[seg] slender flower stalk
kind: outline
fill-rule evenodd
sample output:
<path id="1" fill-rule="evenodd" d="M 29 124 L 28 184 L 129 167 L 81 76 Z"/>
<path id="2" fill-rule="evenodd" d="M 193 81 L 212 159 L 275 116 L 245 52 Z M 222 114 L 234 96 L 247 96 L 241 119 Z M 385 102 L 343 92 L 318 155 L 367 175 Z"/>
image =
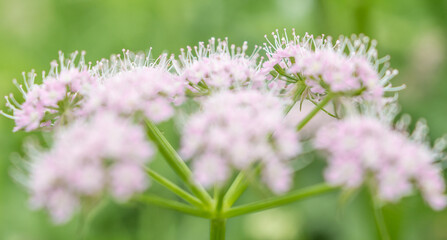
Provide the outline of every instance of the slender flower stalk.
<path id="1" fill-rule="evenodd" d="M 284 205 L 303 199 L 325 193 L 333 191 L 339 189 L 336 187 L 330 186 L 326 184 L 320 184 L 313 186 L 309 187 L 288 193 L 284 195 L 280 196 L 273 197 L 269 199 L 263 200 L 232 208 L 224 212 L 223 216 L 226 218 L 229 218 L 269 209 L 277 207 Z"/>
<path id="2" fill-rule="evenodd" d="M 247 179 L 246 180 L 247 177 L 245 171 L 241 171 L 234 180 L 229 188 L 225 194 L 224 199 L 225 208 L 228 208 L 232 206 L 243 193 L 248 186 Z"/>
<path id="3" fill-rule="evenodd" d="M 210 213 L 207 211 L 194 207 L 175 201 L 167 199 L 154 195 L 142 195 L 134 198 L 135 200 L 146 204 L 150 204 L 177 211 L 187 214 L 191 215 L 208 219 L 212 217 Z"/>
<path id="4" fill-rule="evenodd" d="M 319 111 L 324 109 L 324 108 L 331 100 L 333 98 L 335 94 L 331 93 L 328 93 L 325 97 L 320 103 L 316 104 L 315 108 L 303 119 L 300 122 L 297 127 L 297 129 L 298 131 L 302 129 Z"/>
<path id="5" fill-rule="evenodd" d="M 301 83 L 297 83 L 297 88 L 294 92 L 292 100 L 293 102 L 286 108 L 285 113 L 288 114 L 299 100 L 301 99 L 302 101 L 303 92 L 307 89 L 306 88 L 305 84 Z"/>
<path id="6" fill-rule="evenodd" d="M 163 135 L 154 124 L 150 121 L 146 119 L 146 125 L 148 129 L 148 133 L 150 137 L 156 144 L 158 148 L 161 153 L 165 158 L 168 163 L 179 176 L 189 187 L 204 204 L 211 204 L 211 199 L 208 193 L 201 186 L 196 184 L 192 178 L 192 174 L 188 167 L 178 154 Z"/>
<path id="7" fill-rule="evenodd" d="M 150 169 L 146 169 L 146 171 L 151 178 L 158 182 L 160 184 L 168 189 L 175 194 L 191 204 L 196 206 L 200 208 L 203 207 L 203 203 L 198 199 L 187 192 L 185 191 L 174 183 L 170 181 L 154 171 Z"/>
<path id="8" fill-rule="evenodd" d="M 384 218 L 382 210 L 382 206 L 380 206 L 380 204 L 377 200 L 377 198 L 372 190 L 372 188 L 370 188 L 370 193 L 372 209 L 374 213 L 374 218 L 377 230 L 381 239 L 382 240 L 390 240 L 390 239 Z"/>

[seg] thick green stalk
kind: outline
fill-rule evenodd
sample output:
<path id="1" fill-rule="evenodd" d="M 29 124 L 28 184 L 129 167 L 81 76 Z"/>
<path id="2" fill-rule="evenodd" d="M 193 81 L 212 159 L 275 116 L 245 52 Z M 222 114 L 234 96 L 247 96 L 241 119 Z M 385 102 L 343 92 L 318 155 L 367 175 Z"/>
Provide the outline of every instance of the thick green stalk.
<path id="1" fill-rule="evenodd" d="M 163 186 L 183 199 L 191 204 L 201 208 L 203 207 L 203 203 L 198 199 L 182 189 L 174 183 L 159 174 L 154 171 L 150 169 L 146 169 L 146 171 L 150 177 Z"/>
<path id="2" fill-rule="evenodd" d="M 192 174 L 190 170 L 184 161 L 180 157 L 173 147 L 172 147 L 164 136 L 154 124 L 150 121 L 146 119 L 146 123 L 148 130 L 148 134 L 151 139 L 155 142 L 159 150 L 164 157 L 168 163 L 179 176 L 188 186 L 195 195 L 205 204 L 210 205 L 212 200 L 209 195 L 203 187 L 195 183 L 192 179 Z"/>
<path id="3" fill-rule="evenodd" d="M 215 219 L 211 219 L 210 224 L 210 240 L 224 240 L 225 238 L 225 234 L 226 228 L 225 230 L 226 224 L 226 219 L 216 218 Z"/>
<path id="4" fill-rule="evenodd" d="M 224 188 L 221 186 L 215 186 L 214 199 L 213 217 L 210 222 L 210 239 L 213 240 L 224 240 L 225 238 L 225 229 L 226 219 L 222 217 L 222 213 L 224 201 L 224 197 L 225 193 Z"/>
<path id="5" fill-rule="evenodd" d="M 207 211 L 178 202 L 153 195 L 142 195 L 135 198 L 134 199 L 138 201 L 143 203 L 156 205 L 165 208 L 182 212 L 187 214 L 204 218 L 208 218 L 208 219 L 212 217 L 212 215 Z"/>
<path id="6" fill-rule="evenodd" d="M 326 96 L 321 102 L 317 104 L 315 108 L 298 124 L 297 129 L 297 130 L 301 130 L 318 112 L 318 111 L 322 110 L 325 105 L 333 98 L 335 94 L 330 92 L 326 95 Z"/>
<path id="7" fill-rule="evenodd" d="M 320 184 L 298 190 L 281 196 L 273 197 L 269 199 L 263 200 L 232 208 L 228 210 L 223 213 L 223 217 L 228 218 L 251 213 L 255 212 L 269 209 L 273 208 L 287 204 L 306 198 L 332 191 L 337 189 L 337 187 L 330 186 L 326 184 Z"/>

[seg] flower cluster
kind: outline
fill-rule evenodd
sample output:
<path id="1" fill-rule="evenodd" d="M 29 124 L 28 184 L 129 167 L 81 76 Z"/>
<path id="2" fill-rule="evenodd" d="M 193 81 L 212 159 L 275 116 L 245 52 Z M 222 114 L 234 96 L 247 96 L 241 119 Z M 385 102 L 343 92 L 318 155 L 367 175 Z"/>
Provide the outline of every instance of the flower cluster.
<path id="1" fill-rule="evenodd" d="M 213 184 L 222 184 L 230 177 L 231 169 L 244 170 L 253 165 L 259 163 L 263 166 L 263 173 L 264 182 L 276 193 L 284 192 L 291 187 L 292 175 L 292 169 L 287 163 L 300 152 L 300 144 L 294 126 L 284 121 L 284 102 L 277 97 L 254 90 L 243 90 L 239 91 L 224 91 L 214 94 L 202 102 L 202 110 L 191 117 L 185 127 L 183 132 L 181 153 L 187 158 L 193 159 L 193 168 L 196 179 L 199 183 L 209 186 Z"/>
<path id="2" fill-rule="evenodd" d="M 274 44 L 269 41 L 270 45 L 265 44 L 265 49 L 269 58 L 263 65 L 263 72 L 272 74 L 277 77 L 279 81 L 286 80 L 283 84 L 287 86 L 290 82 L 304 82 L 309 89 L 309 94 L 318 95 L 325 95 L 328 91 L 335 92 L 339 92 L 354 95 L 362 95 L 364 98 L 377 100 L 383 96 L 384 91 L 397 90 L 388 85 L 389 81 L 398 72 L 389 70 L 388 57 L 377 59 L 376 41 L 370 41 L 369 38 L 362 36 L 354 36 L 350 39 L 341 36 L 334 44 L 331 38 L 323 36 L 315 38 L 311 35 L 307 34 L 302 38 L 293 32 L 293 37 L 289 40 L 286 30 L 283 38 L 277 30 L 276 33 L 272 33 L 274 38 Z"/>
<path id="3" fill-rule="evenodd" d="M 274 41 L 264 44 L 268 59 L 264 64 L 257 45 L 251 55 L 247 53 L 248 45 L 245 41 L 242 46 L 229 45 L 228 40 L 212 39 L 193 48 L 182 49 L 178 59 L 165 53 L 152 60 L 150 54 L 135 54 L 124 49 L 122 53 L 86 66 L 83 52 L 80 60 L 76 61 L 77 52 L 67 59 L 61 54 L 59 63 L 53 61 L 49 75 L 43 74 L 43 82 L 36 85 L 34 71 L 26 78 L 24 86 L 16 84 L 23 95 L 23 104 L 11 95 L 5 98 L 12 114 L 0 113 L 15 120 L 15 130 L 52 130 L 54 140 L 49 150 L 40 150 L 30 155 L 30 176 L 25 183 L 32 195 L 31 201 L 34 207 L 48 210 L 56 223 L 67 222 L 85 202 L 90 203 L 108 194 L 118 201 L 126 201 L 145 190 L 149 186 L 145 168 L 153 154 L 152 145 L 145 139 L 145 129 L 137 124 L 147 122 L 150 136 L 182 180 L 189 181 L 190 172 L 155 125 L 173 118 L 182 109 L 193 105 L 193 113 L 186 116 L 182 131 L 180 155 L 189 160 L 195 181 L 187 182 L 192 196 L 153 171 L 149 171 L 149 175 L 198 209 L 145 196 L 148 202 L 161 202 L 178 210 L 202 214 L 230 213 L 224 195 L 233 202 L 242 191 L 238 181 L 229 188 L 230 195 L 216 194 L 215 205 L 201 185 L 225 190 L 228 182 L 238 172 L 261 179 L 274 194 L 281 194 L 291 189 L 297 164 L 304 166 L 306 161 L 293 161 L 299 154 L 304 155 L 300 139 L 314 139 L 315 147 L 328 153 L 328 166 L 324 173 L 327 183 L 346 188 L 356 188 L 367 182 L 381 200 L 395 202 L 410 194 L 417 187 L 432 208 L 441 209 L 447 205 L 444 180 L 437 162 L 437 148 L 413 139 L 392 124 L 385 106 L 396 99 L 385 98 L 385 91 L 397 91 L 389 82 L 398 72 L 389 68 L 389 57 L 378 58 L 375 42 L 363 36 L 341 37 L 334 43 L 330 37 L 297 36 L 294 31 L 291 39 L 277 31 L 273 35 Z M 362 111 L 372 106 L 376 117 L 370 117 Z M 361 110 L 354 116 L 348 114 L 352 109 Z M 333 187 L 323 186 L 322 191 Z M 423 132 L 417 129 L 413 135 Z"/>
<path id="4" fill-rule="evenodd" d="M 174 65 L 183 81 L 188 84 L 190 91 L 201 94 L 208 94 L 210 90 L 217 89 L 225 89 L 246 87 L 257 88 L 262 88 L 265 84 L 265 80 L 264 76 L 259 70 L 257 61 L 259 48 L 256 46 L 254 52 L 250 55 L 245 54 L 248 47 L 246 41 L 241 48 L 234 45 L 228 46 L 228 39 L 223 40 L 218 39 L 216 45 L 216 41 L 213 37 L 206 46 L 203 42 L 200 42 L 198 47 L 194 47 L 194 52 L 191 47 L 187 46 L 187 53 L 181 48 L 180 62 L 174 60 Z"/>
<path id="5" fill-rule="evenodd" d="M 447 199 L 444 194 L 445 186 L 440 167 L 435 162 L 435 154 L 427 145 L 411 140 L 404 133 L 394 130 L 374 117 L 357 116 L 347 118 L 343 120 L 331 123 L 323 127 L 318 131 L 315 141 L 315 147 L 326 150 L 329 154 L 328 161 L 329 165 L 325 172 L 326 181 L 334 185 L 339 185 L 349 188 L 355 188 L 368 180 L 368 176 L 377 189 L 377 193 L 380 199 L 387 201 L 394 202 L 411 193 L 413 183 L 420 189 L 424 197 L 431 207 L 438 210 L 444 208 L 447 203 Z"/>
<path id="6" fill-rule="evenodd" d="M 15 120 L 16 125 L 14 131 L 22 130 L 29 131 L 44 127 L 50 127 L 56 124 L 61 123 L 72 117 L 74 109 L 79 107 L 79 103 L 83 97 L 97 82 L 95 78 L 88 71 L 84 63 L 84 52 L 77 67 L 74 63 L 77 53 L 76 51 L 69 60 L 65 60 L 63 54 L 60 54 L 60 71 L 58 71 L 58 66 L 57 62 L 52 62 L 52 68 L 47 76 L 44 75 L 42 84 L 36 84 L 35 79 L 36 75 L 33 71 L 28 74 L 28 79 L 24 73 L 25 88 L 21 85 L 17 85 L 25 100 L 23 103 L 19 103 L 12 94 L 6 98 L 8 107 L 13 110 L 13 115 L 9 115 L 5 113 L 1 112 L 4 115 Z"/>
<path id="7" fill-rule="evenodd" d="M 164 121 L 170 118 L 174 115 L 174 109 L 173 104 L 179 104 L 183 101 L 184 91 L 184 84 L 180 81 L 177 76 L 170 73 L 164 67 L 141 67 L 121 72 L 111 77 L 104 79 L 104 83 L 97 86 L 97 88 L 90 92 L 80 114 L 86 114 L 93 113 L 99 110 L 106 110 L 111 111 L 128 116 L 140 112 L 146 117 L 157 123 Z"/>
<path id="8" fill-rule="evenodd" d="M 80 206 L 83 200 L 95 199 L 108 192 L 119 201 L 124 201 L 128 199 L 134 194 L 144 191 L 149 184 L 143 167 L 153 154 L 153 148 L 146 140 L 142 128 L 133 124 L 125 119 L 119 118 L 110 113 L 101 113 L 88 120 L 77 120 L 67 127 L 58 130 L 54 137 L 54 144 L 51 149 L 32 156 L 31 174 L 28 185 L 32 197 L 31 202 L 35 207 L 48 209 L 54 221 L 58 223 L 67 222 Z"/>

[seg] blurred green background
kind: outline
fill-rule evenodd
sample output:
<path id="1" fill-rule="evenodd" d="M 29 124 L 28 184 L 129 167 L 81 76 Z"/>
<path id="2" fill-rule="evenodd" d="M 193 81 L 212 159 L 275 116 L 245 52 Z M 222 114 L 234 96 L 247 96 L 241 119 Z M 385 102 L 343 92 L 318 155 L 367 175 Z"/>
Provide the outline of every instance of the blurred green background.
<path id="1" fill-rule="evenodd" d="M 215 37 L 229 37 L 233 43 L 240 44 L 246 39 L 251 45 L 263 43 L 263 35 L 277 29 L 295 27 L 298 33 L 326 34 L 336 36 L 341 34 L 364 33 L 379 41 L 379 55 L 392 55 L 392 66 L 401 71 L 394 83 L 404 83 L 409 87 L 399 95 L 403 110 L 416 118 L 425 117 L 428 121 L 433 139 L 447 132 L 447 0 L 214 0 L 128 0 L 0 0 L 0 95 L 5 95 L 14 90 L 11 79 L 21 77 L 21 72 L 34 69 L 38 72 L 49 69 L 50 60 L 56 59 L 59 50 L 69 53 L 75 50 L 86 50 L 88 61 L 95 61 L 127 48 L 134 51 L 145 50 L 152 46 L 156 55 L 165 50 L 177 54 L 179 48 Z M 361 192 L 356 198 L 341 208 L 336 194 L 330 194 L 290 205 L 279 209 L 233 219 L 228 222 L 228 239 L 254 239 L 361 240 L 378 239 L 367 194 Z M 0 123 L 0 240 L 61 240 L 80 239 L 79 219 L 75 219 L 65 226 L 54 226 L 45 212 L 29 210 L 26 191 L 13 181 L 10 175 L 12 165 L 10 159 L 12 153 L 22 151 L 21 143 L 26 133 L 12 133 L 13 122 L 2 117 Z M 208 239 L 208 222 L 199 218 L 185 216 L 163 209 L 133 205 L 120 206 L 106 201 L 90 224 L 87 240 L 166 239 Z M 386 206 L 384 211 L 392 239 L 412 240 L 429 239 L 447 239 L 447 211 L 434 212 L 425 205 L 419 196 L 405 198 L 400 204 Z M 317 161 L 308 169 L 299 174 L 296 181 L 299 187 L 320 180 L 322 164 Z M 165 129 L 176 145 L 176 133 L 169 130 L 169 125 L 164 125 Z M 241 201 L 257 198 L 257 192 L 248 192 Z M 158 160 L 154 163 L 162 171 L 166 167 Z M 155 183 L 151 191 L 164 193 Z"/>

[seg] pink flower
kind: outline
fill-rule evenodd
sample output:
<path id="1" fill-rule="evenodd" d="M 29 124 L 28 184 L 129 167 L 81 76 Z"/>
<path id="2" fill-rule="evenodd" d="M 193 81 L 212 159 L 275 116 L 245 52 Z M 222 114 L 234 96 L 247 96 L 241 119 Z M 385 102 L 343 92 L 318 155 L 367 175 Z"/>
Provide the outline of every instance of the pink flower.
<path id="1" fill-rule="evenodd" d="M 328 162 L 328 167 L 325 172 L 325 178 L 330 184 L 343 186 L 347 188 L 356 188 L 366 181 L 372 181 L 377 188 L 377 196 L 384 201 L 397 202 L 403 197 L 412 193 L 413 187 L 418 187 L 427 202 L 432 208 L 439 210 L 447 206 L 447 199 L 444 194 L 445 186 L 441 172 L 441 167 L 435 163 L 436 153 L 424 144 L 408 139 L 407 135 L 394 129 L 373 117 L 355 116 L 338 121 L 329 123 L 318 131 L 315 141 L 315 146 L 329 153 Z"/>
<path id="2" fill-rule="evenodd" d="M 42 104 L 42 105 L 50 107 L 57 107 L 57 105 L 60 101 L 64 99 L 67 92 L 67 87 L 66 83 L 58 79 L 54 78 L 47 78 L 41 88 L 39 97 Z"/>
<path id="3" fill-rule="evenodd" d="M 126 162 L 128 163 L 118 163 L 113 166 L 110 171 L 111 185 L 111 190 L 112 194 L 117 200 L 122 201 L 126 201 L 136 193 L 143 192 L 148 186 L 148 180 L 146 174 L 144 170 L 140 165 Z"/>
<path id="4" fill-rule="evenodd" d="M 56 189 L 49 194 L 46 200 L 46 206 L 51 209 L 51 214 L 52 218 L 55 223 L 60 224 L 67 222 L 78 208 L 81 206 L 79 200 L 68 191 L 61 189 Z"/>
<path id="5" fill-rule="evenodd" d="M 200 111 L 194 114 L 186 124 L 183 131 L 181 152 L 184 157 L 192 159 L 194 175 L 197 181 L 208 187 L 214 184 L 224 184 L 231 175 L 231 169 L 242 171 L 261 163 L 263 167 L 263 181 L 276 193 L 281 193 L 286 191 L 291 187 L 293 172 L 289 162 L 300 153 L 301 147 L 294 125 L 284 119 L 284 101 L 270 94 L 254 90 L 241 90 L 239 91 L 223 91 L 215 93 L 203 100 Z"/>
<path id="6" fill-rule="evenodd" d="M 89 120 L 79 119 L 67 127 L 59 129 L 54 136 L 54 144 L 50 150 L 29 156 L 32 160 L 28 185 L 31 195 L 31 202 L 34 207 L 47 209 L 57 223 L 67 222 L 78 209 L 83 199 L 99 198 L 105 193 L 110 192 L 112 196 L 119 201 L 125 201 L 135 194 L 143 192 L 148 186 L 148 181 L 143 167 L 154 153 L 152 147 L 145 138 L 144 131 L 141 127 L 132 124 L 129 120 L 120 118 L 110 113 L 102 112 L 92 116 Z"/>
<path id="7" fill-rule="evenodd" d="M 24 86 L 16 84 L 18 88 L 21 92 L 25 100 L 23 103 L 19 103 L 12 94 L 6 98 L 6 105 L 13 111 L 13 116 L 0 111 L 2 115 L 15 120 L 16 125 L 14 131 L 22 130 L 29 131 L 40 129 L 49 129 L 56 125 L 65 124 L 65 122 L 73 120 L 73 112 L 80 106 L 83 97 L 96 83 L 96 78 L 89 73 L 84 61 L 84 52 L 77 66 L 74 65 L 77 55 L 76 51 L 69 59 L 65 59 L 63 54 L 60 52 L 60 67 L 56 62 L 52 62 L 51 69 L 47 76 L 43 75 L 43 84 L 35 84 L 36 73 L 30 72 L 27 77 L 24 73 Z M 62 118 L 64 122 L 59 122 Z"/>
<path id="8" fill-rule="evenodd" d="M 165 68 L 161 67 L 143 67 L 121 72 L 107 79 L 104 79 L 104 83 L 96 88 L 86 97 L 87 99 L 81 111 L 81 114 L 91 114 L 102 110 L 112 111 L 123 115 L 130 116 L 140 112 L 153 121 L 157 123 L 165 121 L 174 116 L 174 105 L 179 104 L 183 101 L 184 96 L 184 83 L 180 81 L 178 77 L 170 73 Z"/>
<path id="9" fill-rule="evenodd" d="M 16 126 L 14 127 L 14 131 L 17 131 L 25 127 L 25 131 L 31 131 L 38 128 L 41 124 L 43 118 L 45 114 L 45 108 L 43 105 L 39 104 L 34 105 L 24 102 L 26 103 L 22 104 L 21 109 L 18 109 L 14 110 L 14 114 L 13 119 L 15 119 Z"/>
<path id="10" fill-rule="evenodd" d="M 201 41 L 198 47 L 192 48 L 188 46 L 186 54 L 183 48 L 179 57 L 180 61 L 173 59 L 174 66 L 181 78 L 188 86 L 192 92 L 202 94 L 208 94 L 211 90 L 247 87 L 254 88 L 261 88 L 265 87 L 265 79 L 264 74 L 260 73 L 257 61 L 259 48 L 256 46 L 254 52 L 250 55 L 245 54 L 248 47 L 246 41 L 241 48 L 234 45 L 229 46 L 227 39 L 223 40 L 217 39 L 217 45 L 215 39 L 211 38 L 207 46 Z"/>
<path id="11" fill-rule="evenodd" d="M 223 158 L 218 155 L 214 154 L 209 154 L 205 153 L 194 160 L 193 166 L 194 172 L 194 177 L 197 182 L 205 186 L 213 186 L 214 184 L 221 185 L 225 183 L 230 176 L 231 172 L 228 165 Z"/>
<path id="12" fill-rule="evenodd" d="M 293 182 L 293 176 L 294 172 L 291 167 L 279 161 L 270 161 L 266 164 L 262 174 L 262 178 L 265 183 L 273 192 L 277 194 L 281 194 L 286 192 L 292 188 Z"/>
<path id="13" fill-rule="evenodd" d="M 268 44 L 264 44 L 269 59 L 263 64 L 262 72 L 266 74 L 277 71 L 279 67 L 283 73 L 278 72 L 276 81 L 282 82 L 276 85 L 285 88 L 290 84 L 283 81 L 291 79 L 284 79 L 284 73 L 288 74 L 297 81 L 303 81 L 310 89 L 309 97 L 313 97 L 313 95 L 323 95 L 330 91 L 351 94 L 357 91 L 363 91 L 361 95 L 364 99 L 371 100 L 379 100 L 383 97 L 384 91 L 395 91 L 402 88 L 392 88 L 389 80 L 397 74 L 396 70 L 388 70 L 389 61 L 388 57 L 378 59 L 375 41 L 370 41 L 368 37 L 362 36 L 354 36 L 350 39 L 342 36 L 334 43 L 330 37 L 315 37 L 307 34 L 302 37 L 296 35 L 294 29 L 291 39 L 287 35 L 287 31 L 281 36 L 277 29 L 276 33 L 272 33 L 274 39 L 271 43 L 267 37 Z"/>

